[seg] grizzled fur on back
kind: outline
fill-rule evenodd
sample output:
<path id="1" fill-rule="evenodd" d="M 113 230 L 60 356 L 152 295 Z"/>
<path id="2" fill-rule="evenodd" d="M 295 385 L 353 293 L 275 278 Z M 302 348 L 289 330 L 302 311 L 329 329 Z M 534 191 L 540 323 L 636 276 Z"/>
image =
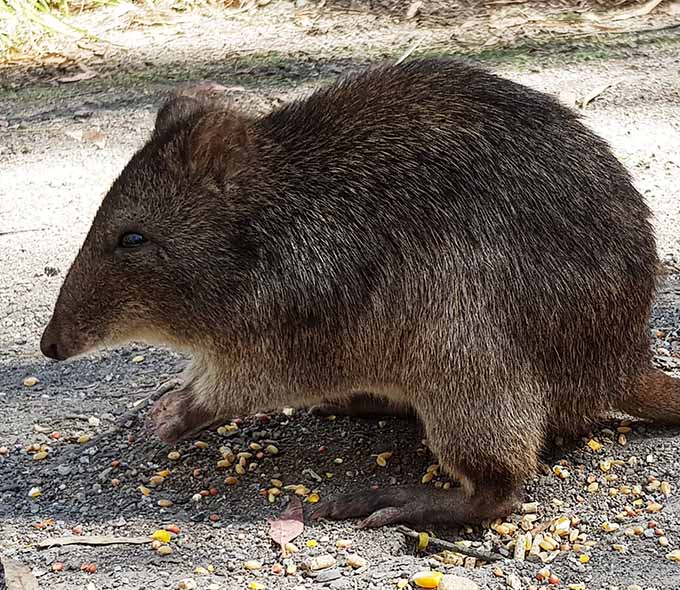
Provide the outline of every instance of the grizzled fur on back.
<path id="1" fill-rule="evenodd" d="M 655 285 L 657 258 L 648 208 L 608 146 L 554 99 L 471 66 L 449 61 L 428 60 L 369 69 L 257 119 L 235 112 L 216 99 L 168 103 L 159 116 L 153 138 L 132 159 L 104 201 L 85 244 L 67 279 L 53 320 L 61 327 L 61 356 L 70 356 L 102 343 L 137 338 L 167 342 L 194 354 L 186 379 L 196 398 L 219 414 L 241 414 L 289 404 L 304 405 L 365 390 L 412 406 L 423 420 L 433 448 L 448 471 L 466 474 L 493 463 L 487 478 L 500 483 L 522 478 L 536 465 L 535 452 L 550 431 L 577 432 L 627 398 L 649 366 L 647 319 Z M 120 252 L 114 247 L 120 234 L 134 229 L 149 239 L 140 251 Z"/>

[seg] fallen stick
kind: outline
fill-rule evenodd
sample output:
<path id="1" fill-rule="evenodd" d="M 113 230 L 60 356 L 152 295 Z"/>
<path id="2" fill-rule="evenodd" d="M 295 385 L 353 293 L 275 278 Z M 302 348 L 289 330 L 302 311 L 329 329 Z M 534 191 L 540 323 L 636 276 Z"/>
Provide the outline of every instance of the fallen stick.
<path id="1" fill-rule="evenodd" d="M 99 546 L 103 545 L 126 544 L 146 544 L 152 541 L 152 537 L 125 537 L 103 536 L 93 535 L 91 536 L 69 536 L 53 538 L 40 541 L 36 544 L 36 548 L 43 549 L 50 548 L 56 546 L 62 546 L 78 544 L 83 545 L 95 545 Z"/>
<path id="2" fill-rule="evenodd" d="M 429 537 L 428 544 L 439 548 L 448 550 L 481 560 L 481 561 L 492 562 L 500 561 L 506 559 L 511 559 L 497 553 L 488 552 L 467 547 L 462 547 L 454 543 L 441 539 Z M 420 533 L 407 527 L 402 525 L 397 527 L 397 530 L 406 536 L 418 540 L 420 537 Z"/>

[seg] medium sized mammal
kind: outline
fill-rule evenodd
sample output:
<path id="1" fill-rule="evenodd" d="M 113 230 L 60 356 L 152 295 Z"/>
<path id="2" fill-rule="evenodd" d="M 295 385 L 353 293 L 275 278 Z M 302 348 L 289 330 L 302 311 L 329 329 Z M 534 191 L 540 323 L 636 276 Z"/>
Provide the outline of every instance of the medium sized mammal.
<path id="1" fill-rule="evenodd" d="M 367 527 L 400 522 L 471 522 L 503 516 L 512 510 L 524 480 L 535 472 L 539 450 L 549 435 L 582 433 L 613 408 L 667 423 L 680 423 L 680 385 L 651 366 L 646 332 L 658 263 L 649 210 L 607 145 L 553 98 L 471 66 L 448 60 L 426 60 L 368 69 L 258 118 L 233 110 L 220 99 L 217 85 L 183 88 L 160 109 L 151 139 L 133 156 L 104 199 L 81 250 L 67 276 L 40 346 L 46 356 L 62 360 L 102 346 L 137 340 L 168 345 L 192 353 L 183 388 L 160 399 L 153 411 L 160 438 L 171 443 L 196 433 L 217 419 L 285 405 L 350 404 L 356 394 L 368 392 L 417 414 L 444 472 L 462 481 L 461 489 L 392 488 L 340 497 L 319 505 L 316 516 L 365 518 Z M 365 411 L 374 403 L 362 395 Z"/>

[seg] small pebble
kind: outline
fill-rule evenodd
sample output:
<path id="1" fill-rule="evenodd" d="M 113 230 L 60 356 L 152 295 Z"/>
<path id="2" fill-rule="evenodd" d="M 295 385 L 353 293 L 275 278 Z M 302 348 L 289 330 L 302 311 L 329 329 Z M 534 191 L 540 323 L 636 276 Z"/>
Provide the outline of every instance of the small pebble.
<path id="1" fill-rule="evenodd" d="M 243 567 L 247 570 L 251 571 L 260 570 L 262 567 L 262 562 L 255 560 L 249 560 L 245 562 L 244 561 Z"/>
<path id="2" fill-rule="evenodd" d="M 172 548 L 168 545 L 162 545 L 156 550 L 159 555 L 166 556 L 172 554 L 173 552 Z"/>
<path id="3" fill-rule="evenodd" d="M 315 581 L 318 583 L 326 583 L 341 578 L 342 574 L 340 570 L 336 568 L 323 570 L 316 576 Z"/>
<path id="4" fill-rule="evenodd" d="M 173 505 L 173 503 L 171 500 L 167 499 L 161 499 L 159 500 L 158 501 L 158 506 L 165 508 L 169 507 Z"/>
<path id="5" fill-rule="evenodd" d="M 358 555 L 354 554 L 348 555 L 346 560 L 348 565 L 355 569 L 358 569 L 367 566 L 368 563 L 366 559 Z"/>
<path id="6" fill-rule="evenodd" d="M 39 382 L 37 378 L 33 376 L 30 376 L 25 378 L 24 377 L 23 384 L 25 387 L 32 387 L 36 385 Z"/>
<path id="7" fill-rule="evenodd" d="M 181 590 L 196 590 L 198 586 L 195 580 L 188 578 L 180 581 L 178 585 L 178 589 Z"/>
<path id="8" fill-rule="evenodd" d="M 467 578 L 449 574 L 442 576 L 437 590 L 479 590 L 479 586 L 473 581 Z"/>
<path id="9" fill-rule="evenodd" d="M 132 362 L 136 364 L 142 363 L 145 359 L 145 357 L 141 355 L 137 355 L 132 358 L 131 361 Z"/>
<path id="10" fill-rule="evenodd" d="M 172 452 L 168 453 L 167 458 L 172 461 L 176 461 L 180 459 L 181 456 L 179 452 L 175 451 L 170 451 Z"/>
<path id="11" fill-rule="evenodd" d="M 352 544 L 352 540 L 346 539 L 339 539 L 336 543 L 336 548 L 341 549 L 341 550 L 348 549 Z"/>

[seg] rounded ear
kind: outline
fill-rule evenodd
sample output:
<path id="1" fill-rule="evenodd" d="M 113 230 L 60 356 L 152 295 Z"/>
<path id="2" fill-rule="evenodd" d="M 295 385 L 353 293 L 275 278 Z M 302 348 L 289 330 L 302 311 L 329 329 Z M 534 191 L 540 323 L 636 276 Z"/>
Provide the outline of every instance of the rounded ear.
<path id="1" fill-rule="evenodd" d="M 187 84 L 179 86 L 172 94 L 158 112 L 155 124 L 154 135 L 158 137 L 167 133 L 181 125 L 211 112 L 219 110 L 225 106 L 223 95 L 228 89 L 214 82 L 207 81 L 196 84 Z"/>
<path id="2" fill-rule="evenodd" d="M 189 137 L 188 165 L 193 172 L 208 172 L 219 178 L 234 177 L 248 165 L 253 148 L 250 124 L 251 120 L 242 113 L 233 110 L 223 109 L 217 112 L 211 112 L 204 115 L 198 120 Z"/>

